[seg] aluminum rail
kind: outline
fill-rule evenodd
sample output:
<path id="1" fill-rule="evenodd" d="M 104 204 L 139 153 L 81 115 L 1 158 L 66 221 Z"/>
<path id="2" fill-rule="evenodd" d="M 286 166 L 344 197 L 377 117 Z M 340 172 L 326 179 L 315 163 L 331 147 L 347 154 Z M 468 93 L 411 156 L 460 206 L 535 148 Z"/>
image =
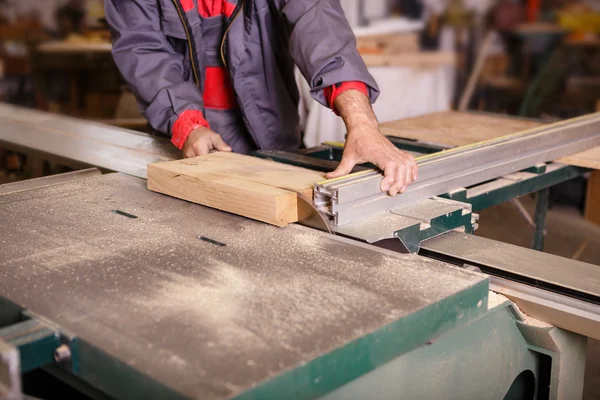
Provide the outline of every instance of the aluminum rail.
<path id="1" fill-rule="evenodd" d="M 490 289 L 504 295 L 513 301 L 524 312 L 533 317 L 563 329 L 600 340 L 600 270 L 598 266 L 472 235 L 456 232 L 450 232 L 422 243 L 419 255 L 467 267 L 473 267 L 490 276 Z"/>
<path id="2" fill-rule="evenodd" d="M 134 131 L 103 124 L 36 110 L 0 103 L 0 147 L 46 159 L 55 160 L 60 163 L 77 168 L 90 166 L 123 173 L 145 179 L 147 164 L 180 158 L 180 152 L 166 139 Z"/>
<path id="3" fill-rule="evenodd" d="M 330 220 L 335 226 L 341 226 L 388 211 L 397 206 L 411 204 L 430 197 L 438 196 L 460 187 L 466 187 L 520 171 L 540 163 L 552 161 L 567 155 L 600 146 L 600 112 L 564 121 L 497 139 L 456 148 L 426 156 L 417 159 L 419 167 L 419 180 L 408 187 L 407 191 L 401 195 L 392 197 L 380 190 L 383 173 L 374 170 L 361 172 L 344 177 L 315 184 L 315 204 Z"/>

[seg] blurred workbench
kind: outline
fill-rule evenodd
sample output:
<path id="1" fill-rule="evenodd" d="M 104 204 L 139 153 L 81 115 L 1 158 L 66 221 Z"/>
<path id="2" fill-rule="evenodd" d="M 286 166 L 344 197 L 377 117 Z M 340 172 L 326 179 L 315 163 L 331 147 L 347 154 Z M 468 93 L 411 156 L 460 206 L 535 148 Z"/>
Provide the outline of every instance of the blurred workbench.
<path id="1" fill-rule="evenodd" d="M 541 126 L 542 122 L 536 120 L 493 114 L 448 111 L 429 114 L 381 124 L 381 130 L 384 135 L 396 137 L 449 147 L 457 147 L 501 137 Z M 588 183 L 588 190 L 586 204 L 586 219 L 600 225 L 600 147 L 557 160 L 557 162 L 580 167 L 588 168 L 592 170 Z"/>
<path id="2" fill-rule="evenodd" d="M 36 98 L 39 108 L 63 113 L 76 117 L 91 119 L 103 119 L 114 118 L 116 106 L 121 94 L 121 89 L 124 83 L 112 58 L 110 40 L 103 35 L 99 34 L 94 36 L 73 35 L 61 41 L 50 41 L 38 44 L 32 56 L 32 62 L 34 70 Z M 57 89 L 60 85 L 60 90 L 66 90 L 67 94 L 59 96 L 61 101 L 57 101 Z M 58 106 L 61 110 L 52 110 Z M 61 87 L 66 85 L 67 89 Z"/>

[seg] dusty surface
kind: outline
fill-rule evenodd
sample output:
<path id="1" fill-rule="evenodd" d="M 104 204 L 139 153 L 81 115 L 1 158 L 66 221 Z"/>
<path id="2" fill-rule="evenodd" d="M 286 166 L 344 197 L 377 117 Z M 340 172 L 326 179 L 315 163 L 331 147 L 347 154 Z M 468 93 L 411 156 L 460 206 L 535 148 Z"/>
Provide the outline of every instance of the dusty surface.
<path id="1" fill-rule="evenodd" d="M 0 196 L 0 224 L 4 230 L 0 240 L 0 291 L 10 298 L 51 319 L 157 379 L 190 395 L 209 399 L 224 398 L 314 358 L 484 280 L 483 276 L 420 257 L 367 249 L 297 225 L 281 229 L 150 192 L 142 180 L 115 174 L 32 191 Z M 226 244 L 222 246 L 196 239 L 199 235 Z M 119 210 L 139 217 L 133 219 L 110 211 Z"/>

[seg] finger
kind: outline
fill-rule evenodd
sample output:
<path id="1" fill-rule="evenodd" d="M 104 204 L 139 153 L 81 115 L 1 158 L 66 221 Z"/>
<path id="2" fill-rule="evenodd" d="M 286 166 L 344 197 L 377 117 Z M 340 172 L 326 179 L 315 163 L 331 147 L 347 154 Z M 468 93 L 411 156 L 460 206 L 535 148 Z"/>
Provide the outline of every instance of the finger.
<path id="1" fill-rule="evenodd" d="M 404 193 L 406 190 L 408 185 L 410 185 L 413 181 L 414 172 L 413 171 L 413 167 L 409 161 L 405 166 L 406 170 L 405 177 L 405 185 L 400 188 L 399 193 Z"/>
<path id="2" fill-rule="evenodd" d="M 209 154 L 210 149 L 207 143 L 203 141 L 201 141 L 194 144 L 193 147 L 195 154 L 195 156 L 199 156 Z"/>
<path id="3" fill-rule="evenodd" d="M 212 134 L 214 135 L 211 135 L 211 143 L 214 149 L 225 152 L 231 152 L 232 148 L 228 145 L 225 142 L 220 135 L 216 134 Z"/>
<path id="4" fill-rule="evenodd" d="M 381 184 L 381 188 L 380 188 L 382 192 L 386 192 L 390 191 L 396 179 L 397 171 L 396 164 L 392 163 L 388 163 L 383 170 L 384 174 L 384 178 Z"/>
<path id="5" fill-rule="evenodd" d="M 410 167 L 411 171 L 411 183 L 417 180 L 418 178 L 418 166 L 416 160 L 411 155 L 409 162 Z"/>
<path id="6" fill-rule="evenodd" d="M 326 179 L 332 179 L 347 175 L 350 173 L 356 164 L 356 162 L 353 157 L 345 155 L 343 156 L 341 161 L 337 168 L 332 172 L 326 174 Z"/>
<path id="7" fill-rule="evenodd" d="M 390 196 L 395 196 L 406 184 L 405 182 L 406 178 L 407 168 L 405 164 L 402 163 L 397 166 L 396 179 L 389 192 Z"/>

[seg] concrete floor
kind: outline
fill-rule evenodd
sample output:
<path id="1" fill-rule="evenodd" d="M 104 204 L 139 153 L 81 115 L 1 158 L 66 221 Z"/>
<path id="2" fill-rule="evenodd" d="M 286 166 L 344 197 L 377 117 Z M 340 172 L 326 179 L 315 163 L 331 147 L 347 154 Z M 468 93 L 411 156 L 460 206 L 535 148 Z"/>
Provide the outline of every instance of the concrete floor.
<path id="1" fill-rule="evenodd" d="M 575 258 L 581 261 L 600 266 L 600 226 L 594 225 L 587 222 L 576 209 L 555 207 L 550 210 L 547 217 L 547 234 L 545 244 L 545 252 L 569 258 Z M 480 213 L 480 226 L 477 235 L 525 247 L 531 247 L 533 236 L 533 229 L 521 215 L 512 203 L 506 203 L 484 211 Z M 600 400 L 600 341 L 590 340 L 588 344 L 588 352 L 583 400 Z M 533 216 L 535 201 L 529 197 L 525 197 L 520 200 Z"/>

